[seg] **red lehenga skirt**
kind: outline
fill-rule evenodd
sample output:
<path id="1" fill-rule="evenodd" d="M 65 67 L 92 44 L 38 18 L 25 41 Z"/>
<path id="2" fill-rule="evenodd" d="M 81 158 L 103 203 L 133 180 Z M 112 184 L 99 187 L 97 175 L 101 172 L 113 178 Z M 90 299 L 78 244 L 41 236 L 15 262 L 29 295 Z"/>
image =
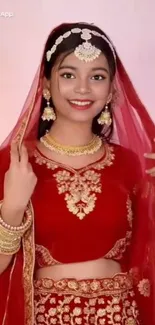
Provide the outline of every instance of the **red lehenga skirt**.
<path id="1" fill-rule="evenodd" d="M 136 325 L 141 324 L 139 318 L 139 314 L 134 294 L 132 279 L 126 274 L 117 274 L 112 278 L 94 279 L 86 280 L 64 279 L 60 281 L 55 281 L 46 278 L 34 281 L 35 295 L 35 325 L 48 325 L 52 324 L 61 325 L 70 325 L 77 324 L 88 325 L 92 324 L 95 325 L 102 324 L 106 325 L 110 324 L 123 325 Z"/>

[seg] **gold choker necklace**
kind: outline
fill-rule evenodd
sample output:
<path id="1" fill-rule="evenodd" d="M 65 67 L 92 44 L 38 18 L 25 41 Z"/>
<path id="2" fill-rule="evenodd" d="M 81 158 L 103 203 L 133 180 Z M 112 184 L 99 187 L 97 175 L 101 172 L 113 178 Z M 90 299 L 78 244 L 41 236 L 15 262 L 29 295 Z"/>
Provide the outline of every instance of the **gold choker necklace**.
<path id="1" fill-rule="evenodd" d="M 87 145 L 77 146 L 67 146 L 60 144 L 54 139 L 51 137 L 49 133 L 46 133 L 42 138 L 41 136 L 40 140 L 44 145 L 46 147 L 51 150 L 63 155 L 74 156 L 87 155 L 92 154 L 99 150 L 102 145 L 102 141 L 100 137 L 96 135 L 95 134 L 93 138 Z"/>

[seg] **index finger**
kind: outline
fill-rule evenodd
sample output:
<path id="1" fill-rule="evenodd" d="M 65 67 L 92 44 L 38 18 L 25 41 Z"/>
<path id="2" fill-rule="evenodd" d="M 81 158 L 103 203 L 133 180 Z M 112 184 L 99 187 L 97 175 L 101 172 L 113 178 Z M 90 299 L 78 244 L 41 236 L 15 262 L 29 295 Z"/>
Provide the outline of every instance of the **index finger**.
<path id="1" fill-rule="evenodd" d="M 23 144 L 21 145 L 20 156 L 20 161 L 22 165 L 23 165 L 27 164 L 29 159 L 27 149 L 25 145 Z"/>
<path id="2" fill-rule="evenodd" d="M 17 143 L 13 142 L 11 143 L 10 156 L 10 161 L 11 165 L 13 163 L 18 163 L 20 159 L 19 156 L 18 147 Z"/>

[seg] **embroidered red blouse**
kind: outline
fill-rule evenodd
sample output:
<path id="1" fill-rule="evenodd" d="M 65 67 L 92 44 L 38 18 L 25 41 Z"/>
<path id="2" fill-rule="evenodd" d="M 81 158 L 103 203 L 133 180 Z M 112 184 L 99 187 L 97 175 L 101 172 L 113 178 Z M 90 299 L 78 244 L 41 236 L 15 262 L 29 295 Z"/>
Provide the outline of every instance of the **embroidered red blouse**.
<path id="1" fill-rule="evenodd" d="M 106 146 L 106 153 L 104 157 L 95 163 L 78 170 L 73 169 L 48 159 L 41 154 L 37 149 L 29 159 L 38 178 L 37 185 L 31 198 L 34 210 L 35 224 L 36 264 L 36 268 L 38 268 L 57 263 L 62 263 L 77 262 L 91 260 L 103 257 L 117 260 L 121 265 L 123 272 L 129 272 L 133 267 L 134 290 L 142 319 L 144 319 L 144 324 L 154 325 L 153 313 L 154 303 L 152 290 L 148 282 L 153 280 L 150 271 L 149 260 L 147 265 L 143 264 L 146 259 L 147 250 L 146 243 L 148 243 L 149 229 L 147 205 L 147 187 L 144 191 L 141 185 L 138 189 L 137 185 L 142 179 L 140 170 L 136 155 L 128 150 L 118 145 L 113 145 Z M 8 297 L 10 274 L 12 278 L 11 289 L 9 296 L 9 310 L 8 314 L 9 320 L 13 317 L 15 308 L 14 301 L 20 308 L 21 313 L 15 316 L 21 320 L 17 323 L 22 323 L 24 313 L 23 308 L 25 301 L 23 289 L 23 255 L 21 249 L 17 254 L 17 258 L 13 275 L 11 270 L 12 264 L 0 277 L 0 293 L 3 298 L 0 307 L 0 324 L 3 317 L 5 307 Z M 2 200 L 4 196 L 3 190 L 4 178 L 4 173 L 1 172 L 0 187 L 0 195 Z M 5 156 L 5 167 L 9 166 L 9 151 L 7 147 Z M 3 170 L 3 164 L 0 159 L 1 170 Z M 30 265 L 30 270 L 33 271 L 33 265 Z M 32 292 L 28 286 L 27 291 Z M 136 274 L 134 272 L 136 266 Z M 144 194 L 144 201 L 142 198 Z"/>
<path id="2" fill-rule="evenodd" d="M 103 257 L 119 261 L 123 268 L 125 267 L 127 248 L 130 244 L 131 237 L 134 218 L 134 188 L 140 178 L 140 170 L 135 170 L 134 166 L 135 160 L 135 155 L 127 150 L 118 145 L 106 145 L 106 153 L 100 160 L 83 168 L 76 170 L 46 158 L 37 148 L 31 158 L 31 163 L 38 178 L 38 182 L 32 197 L 35 219 L 36 264 L 37 267 L 42 267 L 60 263 L 71 263 L 96 259 Z"/>

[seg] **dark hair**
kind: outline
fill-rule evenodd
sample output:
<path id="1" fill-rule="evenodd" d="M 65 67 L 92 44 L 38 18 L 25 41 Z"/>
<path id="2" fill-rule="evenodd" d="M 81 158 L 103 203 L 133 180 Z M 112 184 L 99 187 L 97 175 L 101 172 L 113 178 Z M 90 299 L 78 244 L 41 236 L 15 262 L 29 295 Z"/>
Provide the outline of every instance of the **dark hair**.
<path id="1" fill-rule="evenodd" d="M 52 31 L 47 40 L 44 51 L 42 60 L 42 64 L 44 71 L 43 70 L 44 76 L 49 80 L 51 76 L 51 71 L 58 57 L 64 53 L 65 56 L 73 52 L 76 47 L 83 42 L 79 33 L 75 34 L 72 33 L 69 37 L 63 40 L 57 47 L 56 51 L 52 55 L 49 63 L 46 58 L 46 52 L 51 49 L 58 37 L 63 35 L 66 32 L 74 28 L 88 29 L 93 30 L 102 34 L 109 40 L 109 39 L 105 33 L 93 24 L 81 23 L 74 23 L 72 24 L 62 24 Z M 116 68 L 116 64 L 113 53 L 110 47 L 106 41 L 100 37 L 92 35 L 91 44 L 95 46 L 102 51 L 107 59 L 109 65 L 111 82 L 115 76 Z M 112 121 L 112 123 L 109 127 L 103 126 L 98 124 L 97 120 L 100 116 L 101 112 L 96 116 L 94 118 L 92 124 L 92 132 L 102 137 L 105 141 L 109 141 L 113 133 L 113 128 L 112 107 L 110 102 L 108 106 Z M 45 131 L 50 129 L 54 121 L 42 121 L 41 116 L 47 104 L 46 99 L 42 98 L 40 115 L 38 133 L 38 140 L 47 132 Z M 52 108 L 54 106 L 51 99 L 50 103 Z M 104 107 L 102 111 L 104 111 Z"/>

